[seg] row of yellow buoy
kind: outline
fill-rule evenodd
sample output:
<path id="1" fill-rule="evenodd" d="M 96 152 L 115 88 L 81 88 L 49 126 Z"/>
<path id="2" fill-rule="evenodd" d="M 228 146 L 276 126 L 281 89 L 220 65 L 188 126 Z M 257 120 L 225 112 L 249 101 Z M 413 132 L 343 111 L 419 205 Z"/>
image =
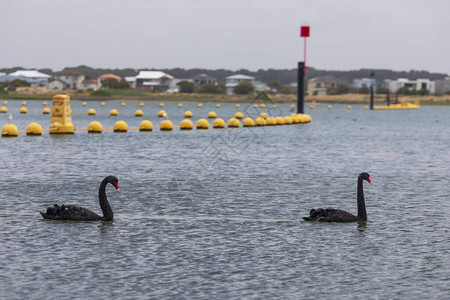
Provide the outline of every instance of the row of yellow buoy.
<path id="1" fill-rule="evenodd" d="M 290 124 L 307 123 L 311 122 L 311 117 L 307 114 L 291 114 L 290 116 L 280 117 L 269 117 L 265 118 L 260 116 L 253 120 L 252 118 L 248 117 L 243 120 L 242 125 L 244 127 L 265 126 L 269 126 Z M 226 126 L 230 128 L 237 128 L 241 126 L 240 120 L 234 117 L 229 119 L 227 123 L 221 118 L 217 118 L 213 121 L 212 128 L 225 128 Z M 1 135 L 4 137 L 18 136 L 19 131 L 14 124 L 9 123 L 4 126 L 1 131 Z M 44 130 L 42 128 L 38 123 L 30 123 L 27 127 L 25 133 L 28 135 L 41 135 Z M 100 133 L 103 131 L 103 127 L 99 121 L 92 121 L 87 128 L 88 133 Z M 114 132 L 128 132 L 128 126 L 126 122 L 122 120 L 118 120 L 112 128 Z M 163 131 L 168 131 L 173 130 L 174 126 L 172 121 L 166 119 L 161 122 L 158 128 Z M 189 119 L 183 119 L 178 127 L 182 130 L 192 130 L 194 126 L 193 122 Z M 154 127 L 152 122 L 148 120 L 144 120 L 140 124 L 138 128 L 141 131 L 152 131 Z M 196 121 L 195 127 L 198 129 L 208 129 L 210 125 L 207 119 L 202 118 Z"/>
<path id="2" fill-rule="evenodd" d="M 24 114 L 28 113 L 28 109 L 24 106 L 25 107 L 21 107 L 19 111 L 20 114 Z M 0 109 L 0 113 L 7 113 L 8 109 L 4 106 L 3 105 Z M 45 107 L 42 111 L 43 114 L 50 114 L 50 109 L 47 107 Z M 95 115 L 95 111 L 94 109 L 94 113 Z M 89 115 L 89 112 L 88 113 Z"/>

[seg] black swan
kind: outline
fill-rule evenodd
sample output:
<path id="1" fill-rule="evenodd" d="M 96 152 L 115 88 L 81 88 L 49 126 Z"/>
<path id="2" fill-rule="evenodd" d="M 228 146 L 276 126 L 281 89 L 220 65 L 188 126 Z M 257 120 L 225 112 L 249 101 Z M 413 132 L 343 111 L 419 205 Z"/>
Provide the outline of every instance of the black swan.
<path id="1" fill-rule="evenodd" d="M 359 175 L 357 183 L 357 200 L 358 212 L 357 216 L 345 211 L 337 209 L 331 208 L 321 209 L 323 208 L 313 209 L 310 212 L 310 216 L 306 217 L 303 217 L 304 220 L 309 221 L 340 222 L 345 222 L 366 221 L 367 217 L 364 194 L 363 189 L 363 180 L 365 180 L 371 184 L 372 184 L 368 173 L 364 172 Z"/>
<path id="2" fill-rule="evenodd" d="M 99 203 L 103 213 L 103 217 L 97 214 L 88 209 L 79 206 L 73 205 L 65 205 L 59 206 L 56 204 L 52 207 L 48 207 L 46 212 L 40 212 L 44 219 L 61 220 L 84 221 L 109 221 L 113 219 L 113 212 L 110 206 L 105 193 L 106 184 L 111 183 L 116 189 L 119 193 L 118 180 L 115 176 L 107 176 L 101 183 L 99 189 Z"/>

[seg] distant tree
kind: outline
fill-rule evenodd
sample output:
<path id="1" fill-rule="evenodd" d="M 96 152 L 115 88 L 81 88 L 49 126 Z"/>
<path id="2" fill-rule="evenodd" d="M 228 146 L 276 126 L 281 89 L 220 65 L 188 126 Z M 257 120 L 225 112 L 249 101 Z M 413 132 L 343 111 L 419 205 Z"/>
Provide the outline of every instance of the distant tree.
<path id="1" fill-rule="evenodd" d="M 233 88 L 233 92 L 236 94 L 239 94 L 246 95 L 254 91 L 254 86 L 251 82 L 245 81 L 241 81 L 238 85 Z"/>
<path id="2" fill-rule="evenodd" d="M 118 88 L 121 89 L 129 89 L 130 87 L 129 83 L 126 81 L 122 79 L 118 84 Z"/>
<path id="3" fill-rule="evenodd" d="M 291 90 L 285 85 L 279 81 L 274 81 L 266 85 L 270 87 L 272 91 L 285 94 L 290 94 L 291 92 Z M 307 86 L 306 84 L 305 87 Z"/>
<path id="4" fill-rule="evenodd" d="M 2 87 L 0 87 L 0 94 L 7 94 L 8 92 Z"/>
<path id="5" fill-rule="evenodd" d="M 359 89 L 359 93 L 362 94 L 369 94 L 370 90 L 367 86 L 363 86 Z"/>
<path id="6" fill-rule="evenodd" d="M 110 91 L 106 90 L 99 89 L 99 90 L 94 91 L 90 94 L 93 96 L 110 96 L 113 94 Z"/>
<path id="7" fill-rule="evenodd" d="M 212 94 L 225 94 L 226 88 L 225 90 L 225 86 L 221 85 L 218 85 L 208 84 L 200 87 L 199 88 L 197 92 L 199 93 Z"/>
<path id="8" fill-rule="evenodd" d="M 124 80 L 118 81 L 117 79 L 113 78 L 107 78 L 103 80 L 102 83 L 101 87 L 103 88 L 114 89 L 126 89 L 130 88 L 128 83 Z"/>
<path id="9" fill-rule="evenodd" d="M 195 84 L 192 82 L 187 80 L 183 80 L 177 83 L 178 88 L 179 86 L 179 91 L 182 93 L 193 93 L 195 88 Z"/>
<path id="10" fill-rule="evenodd" d="M 410 93 L 409 89 L 406 87 L 402 87 L 398 89 L 396 93 L 402 95 L 409 95 Z"/>
<path id="11" fill-rule="evenodd" d="M 17 87 L 27 87 L 31 86 L 31 84 L 23 80 L 18 79 L 14 79 L 16 80 L 11 81 L 8 85 L 10 88 L 11 86 L 16 88 Z"/>

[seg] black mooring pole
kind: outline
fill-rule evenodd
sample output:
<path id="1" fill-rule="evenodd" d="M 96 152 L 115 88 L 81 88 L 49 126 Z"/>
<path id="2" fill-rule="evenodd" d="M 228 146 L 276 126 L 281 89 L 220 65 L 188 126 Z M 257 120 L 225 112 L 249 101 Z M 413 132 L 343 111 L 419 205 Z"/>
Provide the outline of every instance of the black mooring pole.
<path id="1" fill-rule="evenodd" d="M 390 106 L 390 93 L 388 90 L 387 95 L 387 106 Z"/>
<path id="2" fill-rule="evenodd" d="M 304 73 L 305 71 L 304 62 L 299 62 L 298 65 L 298 73 L 297 92 L 297 113 L 304 113 L 304 79 L 305 75 Z"/>
<path id="3" fill-rule="evenodd" d="M 371 85 L 370 90 L 370 109 L 373 110 L 374 106 L 374 92 L 373 85 Z"/>

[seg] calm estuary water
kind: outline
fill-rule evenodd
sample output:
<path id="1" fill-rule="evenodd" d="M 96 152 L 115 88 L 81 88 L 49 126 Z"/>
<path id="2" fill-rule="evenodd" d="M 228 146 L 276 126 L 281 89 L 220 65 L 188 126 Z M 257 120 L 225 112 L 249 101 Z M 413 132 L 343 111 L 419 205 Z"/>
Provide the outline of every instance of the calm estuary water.
<path id="1" fill-rule="evenodd" d="M 50 136 L 46 133 L 39 137 L 0 138 L 1 193 L 0 198 L 0 299 L 345 299 L 450 299 L 450 171 L 450 107 L 422 107 L 418 110 L 392 111 L 368 111 L 357 105 L 350 110 L 338 105 L 329 110 L 319 104 L 314 110 L 305 109 L 312 117 L 312 124 L 245 129 L 219 129 L 141 133 L 134 129 L 122 135 L 108 130 L 93 136 L 81 130 L 70 136 Z M 160 109 L 159 102 L 146 103 L 142 110 L 151 116 L 133 117 L 139 102 L 128 102 L 125 108 L 118 102 L 107 102 L 105 107 L 100 107 L 100 102 L 90 102 L 84 108 L 79 101 L 72 101 L 73 119 L 76 127 L 84 128 L 93 120 L 100 121 L 104 127 L 112 127 L 115 121 L 122 119 L 131 127 L 137 127 L 142 119 L 150 119 L 156 126 L 162 120 L 155 115 Z M 64 222 L 44 221 L 38 212 L 54 204 L 77 204 L 99 212 L 97 193 L 100 182 L 107 174 L 119 177 L 120 194 L 108 185 L 107 194 L 115 214 L 114 222 Z M 374 185 L 364 184 L 368 217 L 366 224 L 308 223 L 301 220 L 312 208 L 332 206 L 356 213 L 356 179 L 362 171 L 369 172 Z M 220 116 L 231 116 L 238 110 L 254 115 L 265 110 L 242 104 L 240 109 L 229 103 L 219 108 L 207 103 L 200 109 L 193 103 L 185 103 L 181 109 L 174 103 L 166 103 L 165 109 L 176 126 L 185 110 L 194 112 L 193 122 L 213 109 Z M 8 115 L 0 115 L 2 127 L 11 112 L 14 124 L 22 131 L 30 122 L 38 122 L 46 129 L 49 125 L 49 115 L 41 115 L 42 101 L 28 101 L 28 115 L 17 114 L 22 101 L 8 100 Z M 112 107 L 127 115 L 112 118 L 107 114 Z M 88 107 L 97 109 L 97 116 L 87 116 Z M 281 105 L 279 110 L 288 115 L 290 105 Z"/>

